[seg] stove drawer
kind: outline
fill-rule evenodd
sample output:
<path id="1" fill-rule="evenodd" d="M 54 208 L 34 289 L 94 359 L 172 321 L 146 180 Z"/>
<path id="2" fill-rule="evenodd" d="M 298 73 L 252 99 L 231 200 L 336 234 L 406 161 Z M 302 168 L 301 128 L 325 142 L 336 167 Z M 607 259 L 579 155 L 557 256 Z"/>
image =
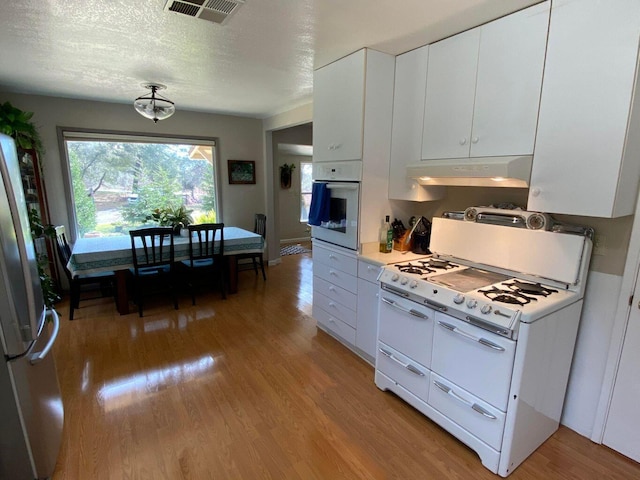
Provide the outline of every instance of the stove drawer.
<path id="1" fill-rule="evenodd" d="M 506 414 L 487 403 L 479 399 L 463 389 L 432 372 L 429 390 L 428 404 L 478 438 L 496 450 L 501 450 Z"/>
<path id="2" fill-rule="evenodd" d="M 355 345 L 356 337 L 356 333 L 354 328 L 332 315 L 330 313 L 319 307 L 314 302 L 312 314 L 319 326 L 347 342 L 351 346 Z"/>
<path id="3" fill-rule="evenodd" d="M 516 342 L 494 334 L 438 312 L 435 321 L 433 341 L 433 360 L 430 368 L 438 374 L 501 410 L 506 411 L 515 355 Z"/>
<path id="4" fill-rule="evenodd" d="M 349 308 L 339 303 L 320 293 L 316 289 L 314 292 L 313 303 L 321 308 L 325 311 L 354 328 L 356 327 L 356 311 Z"/>
<path id="5" fill-rule="evenodd" d="M 355 311 L 357 307 L 358 296 L 355 294 L 345 289 L 332 284 L 329 282 L 317 276 L 315 276 L 313 280 L 314 284 L 313 283 L 314 296 L 316 291 L 328 297 L 334 301 L 336 301 L 349 308 Z"/>
<path id="6" fill-rule="evenodd" d="M 425 367 L 403 355 L 392 348 L 379 341 L 376 356 L 376 370 L 383 373 L 395 382 L 418 397 L 425 402 L 427 402 L 429 389 L 430 371 Z"/>
<path id="7" fill-rule="evenodd" d="M 397 351 L 428 368 L 431 366 L 432 346 L 435 312 L 431 309 L 379 289 L 378 340 L 383 342 Z"/>

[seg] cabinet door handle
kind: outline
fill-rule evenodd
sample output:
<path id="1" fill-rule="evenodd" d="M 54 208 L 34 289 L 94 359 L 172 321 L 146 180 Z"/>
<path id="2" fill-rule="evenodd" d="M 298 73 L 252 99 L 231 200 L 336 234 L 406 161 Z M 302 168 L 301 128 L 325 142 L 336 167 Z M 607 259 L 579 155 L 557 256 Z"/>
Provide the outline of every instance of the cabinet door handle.
<path id="1" fill-rule="evenodd" d="M 473 142 L 471 143 L 477 144 L 479 140 L 479 137 L 473 137 L 471 141 Z"/>
<path id="2" fill-rule="evenodd" d="M 495 420 L 497 417 L 492 414 L 479 405 L 475 403 L 470 407 L 477 412 L 490 419 Z"/>
<path id="3" fill-rule="evenodd" d="M 329 259 L 337 259 L 337 257 L 335 255 L 331 254 L 329 254 Z"/>
<path id="4" fill-rule="evenodd" d="M 334 270 L 330 270 L 329 273 L 331 275 L 336 276 L 336 272 Z"/>
<path id="5" fill-rule="evenodd" d="M 333 308 L 336 308 L 336 304 L 333 302 L 329 302 L 329 306 Z"/>
<path id="6" fill-rule="evenodd" d="M 460 145 L 465 145 L 467 143 L 467 139 L 465 138 L 461 138 L 459 141 Z"/>

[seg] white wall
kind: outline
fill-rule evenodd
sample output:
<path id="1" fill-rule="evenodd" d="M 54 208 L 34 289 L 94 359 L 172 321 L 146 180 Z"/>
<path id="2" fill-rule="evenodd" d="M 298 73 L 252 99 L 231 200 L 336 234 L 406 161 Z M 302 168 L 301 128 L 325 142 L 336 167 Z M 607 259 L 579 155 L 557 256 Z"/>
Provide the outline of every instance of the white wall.
<path id="1" fill-rule="evenodd" d="M 156 124 L 135 112 L 132 105 L 15 94 L 0 92 L 0 102 L 9 101 L 16 107 L 26 111 L 34 112 L 33 120 L 43 140 L 45 152 L 42 160 L 52 223 L 69 225 L 64 192 L 63 172 L 57 135 L 57 126 L 127 132 L 208 137 L 217 139 L 219 159 L 219 174 L 221 189 L 221 218 L 226 224 L 252 230 L 255 211 L 265 211 L 265 197 L 264 138 L 261 120 L 241 117 L 181 111 L 179 104 L 175 115 Z M 228 159 L 256 161 L 256 185 L 228 185 L 227 163 Z"/>
<path id="2" fill-rule="evenodd" d="M 623 277 L 591 271 L 589 274 L 578 335 L 573 360 L 561 423 L 581 434 L 591 438 L 602 387 L 602 383 L 609 351 L 609 340 L 612 333 L 619 294 Z"/>

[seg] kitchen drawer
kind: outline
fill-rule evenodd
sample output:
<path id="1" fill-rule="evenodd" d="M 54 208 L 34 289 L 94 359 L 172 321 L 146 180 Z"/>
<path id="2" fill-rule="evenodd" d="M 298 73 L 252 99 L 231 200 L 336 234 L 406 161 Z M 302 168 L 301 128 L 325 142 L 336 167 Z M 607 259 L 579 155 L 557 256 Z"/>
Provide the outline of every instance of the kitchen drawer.
<path id="1" fill-rule="evenodd" d="M 337 286 L 317 276 L 314 276 L 313 283 L 314 296 L 316 291 L 338 302 L 352 310 L 357 310 L 357 295 L 348 290 Z"/>
<path id="2" fill-rule="evenodd" d="M 320 293 L 316 290 L 314 290 L 313 304 L 318 306 L 330 314 L 354 328 L 356 327 L 356 311 L 345 306 Z"/>
<path id="3" fill-rule="evenodd" d="M 334 269 L 339 270 L 357 277 L 358 265 L 357 257 L 353 254 L 341 253 L 337 251 L 321 246 L 316 242 L 313 246 L 313 251 L 312 255 L 314 267 L 319 263 L 330 266 Z"/>
<path id="4" fill-rule="evenodd" d="M 362 260 L 358 260 L 358 277 L 367 280 L 371 282 L 377 283 L 377 278 L 379 274 L 382 269 L 382 267 L 372 264 Z"/>
<path id="5" fill-rule="evenodd" d="M 313 308 L 313 316 L 322 328 L 329 331 L 342 339 L 352 346 L 355 345 L 356 335 L 355 328 L 340 320 L 314 303 Z"/>
<path id="6" fill-rule="evenodd" d="M 322 263 L 314 263 L 313 270 L 314 277 L 318 277 L 330 283 L 345 289 L 357 295 L 357 276 L 349 274 L 333 266 Z"/>
<path id="7" fill-rule="evenodd" d="M 428 404 L 481 440 L 496 450 L 501 450 L 506 414 L 454 384 L 432 372 L 428 397 Z"/>
<path id="8" fill-rule="evenodd" d="M 378 342 L 378 348 L 376 354 L 376 369 L 385 374 L 395 382 L 403 387 L 427 403 L 428 398 L 430 375 L 430 371 L 425 367 L 403 355 L 382 342 Z"/>
<path id="9" fill-rule="evenodd" d="M 502 337 L 438 312 L 435 321 L 433 341 L 433 352 L 431 368 L 433 371 L 501 410 L 506 411 L 511 382 L 516 345 L 515 341 Z"/>
<path id="10" fill-rule="evenodd" d="M 435 312 L 431 309 L 379 289 L 378 339 L 403 354 L 429 368 L 431 364 L 433 335 Z"/>

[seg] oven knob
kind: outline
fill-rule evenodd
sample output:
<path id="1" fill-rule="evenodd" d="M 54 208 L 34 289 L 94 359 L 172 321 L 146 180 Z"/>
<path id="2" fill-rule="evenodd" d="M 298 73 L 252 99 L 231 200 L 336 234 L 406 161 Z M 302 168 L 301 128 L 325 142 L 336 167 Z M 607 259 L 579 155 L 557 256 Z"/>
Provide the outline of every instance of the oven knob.
<path id="1" fill-rule="evenodd" d="M 391 281 L 395 282 L 398 281 L 399 277 L 400 276 L 396 273 L 392 275 L 391 280 Z"/>
<path id="2" fill-rule="evenodd" d="M 400 280 L 400 282 L 402 285 L 406 285 L 408 282 L 408 278 L 404 277 L 403 276 Z"/>
<path id="3" fill-rule="evenodd" d="M 415 289 L 418 285 L 418 282 L 416 280 L 412 280 L 409 285 L 409 286 L 411 289 Z"/>
<path id="4" fill-rule="evenodd" d="M 481 307 L 481 313 L 484 314 L 489 314 L 492 310 L 492 309 L 491 305 L 486 304 Z"/>
<path id="5" fill-rule="evenodd" d="M 477 305 L 477 301 L 473 299 L 471 299 L 467 301 L 467 307 L 471 309 L 475 308 Z"/>
<path id="6" fill-rule="evenodd" d="M 465 298 L 463 294 L 457 293 L 453 299 L 453 300 L 455 304 L 461 304 L 464 302 Z"/>

